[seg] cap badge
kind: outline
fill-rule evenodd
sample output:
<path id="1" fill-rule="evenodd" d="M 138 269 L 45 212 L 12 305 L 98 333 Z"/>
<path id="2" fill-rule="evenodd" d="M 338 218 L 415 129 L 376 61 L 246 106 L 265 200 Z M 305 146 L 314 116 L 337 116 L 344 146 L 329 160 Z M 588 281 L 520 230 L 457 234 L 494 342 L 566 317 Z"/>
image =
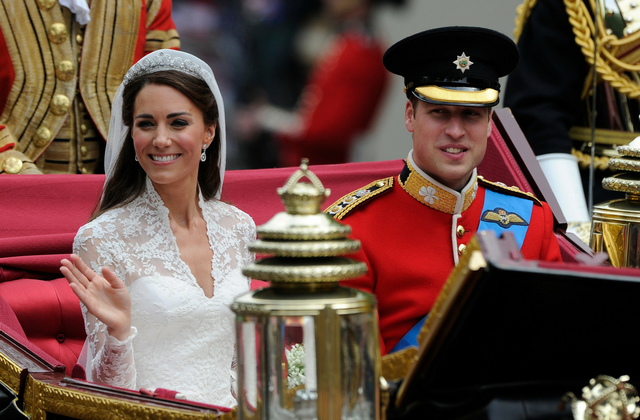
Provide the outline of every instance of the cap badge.
<path id="1" fill-rule="evenodd" d="M 468 55 L 467 57 L 463 51 L 462 55 L 457 56 L 457 59 L 452 63 L 456 64 L 456 69 L 461 71 L 463 74 L 473 63 Z"/>

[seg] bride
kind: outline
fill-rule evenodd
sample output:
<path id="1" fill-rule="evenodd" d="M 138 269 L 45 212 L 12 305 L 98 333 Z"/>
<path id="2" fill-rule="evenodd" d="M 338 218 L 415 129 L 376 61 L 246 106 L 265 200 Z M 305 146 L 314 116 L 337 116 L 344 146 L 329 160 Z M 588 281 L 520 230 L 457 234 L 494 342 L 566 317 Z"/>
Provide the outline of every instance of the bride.
<path id="1" fill-rule="evenodd" d="M 159 50 L 144 57 L 128 71 L 114 99 L 105 159 L 106 182 L 99 208 L 88 223 L 79 229 L 74 241 L 74 255 L 62 261 L 61 271 L 82 303 L 87 337 L 82 356 L 88 380 L 130 389 L 163 388 L 177 391 L 190 400 L 228 407 L 235 406 L 235 341 L 234 318 L 228 307 L 236 296 L 249 290 L 249 280 L 241 274 L 241 268 L 253 259 L 246 246 L 255 239 L 255 224 L 247 214 L 219 200 L 225 165 L 225 127 L 222 97 L 210 66 L 190 54 L 171 50 Z"/>

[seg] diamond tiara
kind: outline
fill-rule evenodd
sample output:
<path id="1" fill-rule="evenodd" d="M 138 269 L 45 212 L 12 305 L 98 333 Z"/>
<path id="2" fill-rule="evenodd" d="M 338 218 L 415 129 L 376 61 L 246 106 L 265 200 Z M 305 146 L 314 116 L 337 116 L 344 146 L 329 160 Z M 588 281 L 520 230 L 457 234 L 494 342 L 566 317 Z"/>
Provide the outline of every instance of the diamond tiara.
<path id="1" fill-rule="evenodd" d="M 208 74 L 201 66 L 188 59 L 184 60 L 180 57 L 173 57 L 161 51 L 159 54 L 149 58 L 144 58 L 129 69 L 122 82 L 126 85 L 134 79 L 142 75 L 165 70 L 175 70 L 192 75 L 206 81 Z"/>

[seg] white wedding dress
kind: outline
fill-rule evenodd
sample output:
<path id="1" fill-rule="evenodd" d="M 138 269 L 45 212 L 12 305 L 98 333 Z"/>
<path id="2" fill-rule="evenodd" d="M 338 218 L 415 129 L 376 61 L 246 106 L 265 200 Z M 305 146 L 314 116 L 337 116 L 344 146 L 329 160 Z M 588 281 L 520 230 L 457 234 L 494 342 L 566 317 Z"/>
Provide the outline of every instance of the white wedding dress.
<path id="1" fill-rule="evenodd" d="M 132 334 L 123 343 L 108 334 L 105 326 L 83 308 L 87 338 L 85 345 L 87 380 L 125 388 L 153 390 L 163 388 L 180 392 L 190 400 L 228 407 L 236 405 L 232 390 L 235 384 L 235 338 L 234 315 L 229 308 L 235 297 L 249 290 L 249 281 L 241 272 L 241 268 L 253 259 L 246 246 L 255 239 L 255 224 L 247 214 L 232 206 L 216 200 L 204 201 L 201 195 L 199 202 L 207 227 L 207 233 L 212 251 L 211 274 L 214 280 L 214 297 L 207 298 L 187 265 L 181 258 L 177 244 L 169 223 L 168 210 L 147 178 L 146 192 L 124 207 L 110 210 L 80 228 L 74 240 L 74 252 L 98 274 L 103 266 L 111 268 L 128 286 L 132 301 Z"/>

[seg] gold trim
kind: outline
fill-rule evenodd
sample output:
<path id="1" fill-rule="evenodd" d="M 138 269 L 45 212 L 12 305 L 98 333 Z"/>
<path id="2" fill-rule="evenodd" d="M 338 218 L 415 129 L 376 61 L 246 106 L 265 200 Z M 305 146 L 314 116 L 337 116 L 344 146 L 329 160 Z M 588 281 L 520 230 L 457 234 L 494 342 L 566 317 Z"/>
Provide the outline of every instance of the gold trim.
<path id="1" fill-rule="evenodd" d="M 448 102 L 466 104 L 492 104 L 498 99 L 499 93 L 497 90 L 489 88 L 478 91 L 452 90 L 436 86 L 422 86 L 415 89 L 419 94 L 429 99 L 441 102 Z"/>
<path id="2" fill-rule="evenodd" d="M 467 188 L 464 196 L 458 197 L 425 178 L 412 167 L 411 163 L 407 161 L 407 166 L 410 172 L 404 183 L 400 180 L 400 184 L 407 193 L 419 202 L 426 206 L 447 214 L 454 214 L 459 199 L 463 199 L 462 212 L 466 211 L 472 203 L 475 197 L 474 193 L 475 187 Z"/>
<path id="3" fill-rule="evenodd" d="M 417 359 L 418 351 L 417 347 L 408 347 L 404 349 L 387 355 L 382 357 L 382 376 L 388 381 L 397 381 L 405 377 L 409 368 Z"/>
<path id="4" fill-rule="evenodd" d="M 578 161 L 578 164 L 581 169 L 588 169 L 591 164 L 591 158 L 590 154 L 587 154 L 573 148 L 571 154 L 576 157 Z M 594 158 L 594 168 L 597 170 L 609 170 L 609 160 L 612 158 L 608 156 L 599 156 L 595 155 Z"/>
<path id="5" fill-rule="evenodd" d="M 242 273 L 247 277 L 271 282 L 284 283 L 332 283 L 340 280 L 354 278 L 361 276 L 367 272 L 367 264 L 346 258 L 338 257 L 332 257 L 330 258 L 324 258 L 320 261 L 311 262 L 306 260 L 300 263 L 302 265 L 286 265 L 283 259 L 274 258 L 266 259 L 247 265 L 242 268 Z"/>
<path id="6" fill-rule="evenodd" d="M 15 76 L 4 111 L 0 120 L 9 127 L 18 141 L 15 149 L 22 152 L 34 162 L 44 151 L 49 143 L 35 143 L 33 138 L 37 129 L 42 126 L 48 128 L 52 134 L 51 140 L 65 121 L 67 114 L 55 115 L 50 109 L 50 104 L 54 94 L 62 94 L 72 99 L 76 84 L 76 77 L 66 81 L 46 76 L 55 74 L 56 64 L 65 59 L 73 58 L 70 43 L 53 44 L 48 37 L 48 28 L 66 21 L 60 7 L 53 7 L 43 11 L 36 2 L 24 0 L 0 0 L 0 27 L 12 29 L 4 33 Z M 33 48 L 34 45 L 42 45 L 43 48 Z M 38 25 L 32 25 L 32 22 L 42 22 Z"/>
<path id="7" fill-rule="evenodd" d="M 354 253 L 360 249 L 360 241 L 347 239 L 329 240 L 305 240 L 283 241 L 264 240 L 258 239 L 248 245 L 249 251 L 261 254 L 270 254 L 282 257 L 327 257 Z"/>
<path id="8" fill-rule="evenodd" d="M 636 32 L 628 36 L 619 39 L 613 34 L 603 30 L 599 32 L 597 41 L 599 45 L 597 49 L 598 55 L 594 56 L 596 51 L 593 34 L 595 30 L 596 24 L 593 19 L 591 10 L 595 10 L 595 0 L 590 0 L 587 4 L 587 0 L 563 0 L 569 21 L 572 27 L 576 43 L 580 48 L 588 64 L 595 67 L 598 79 L 609 83 L 614 89 L 632 99 L 640 98 L 640 84 L 628 74 L 630 73 L 640 71 L 640 66 L 631 60 L 637 59 L 636 54 L 627 54 L 628 50 L 636 47 L 640 38 L 640 32 Z M 587 96 L 592 86 L 592 72 L 589 72 L 584 84 L 582 98 Z M 596 16 L 598 26 L 603 28 L 606 26 L 602 16 Z"/>
<path id="9" fill-rule="evenodd" d="M 47 412 L 79 419 L 92 419 L 117 420 L 125 418 L 151 418 L 160 420 L 223 419 L 227 420 L 236 418 L 235 411 L 221 415 L 210 413 L 203 413 L 195 410 L 191 411 L 160 407 L 151 403 L 146 404 L 119 399 L 103 397 L 92 393 L 73 390 L 67 388 L 46 383 L 28 376 L 25 384 L 24 401 L 24 411 L 34 420 L 46 420 Z"/>
<path id="10" fill-rule="evenodd" d="M 640 157 L 640 151 L 637 147 L 633 147 L 626 145 L 624 146 L 619 146 L 617 147 L 617 151 L 620 155 L 630 157 Z"/>
<path id="11" fill-rule="evenodd" d="M 542 206 L 541 201 L 535 197 L 532 193 L 523 191 L 515 186 L 509 187 L 500 183 L 489 181 L 482 176 L 478 176 L 479 183 L 491 189 L 496 189 L 502 191 L 502 192 L 507 191 L 511 195 L 515 195 L 524 198 L 529 199 L 533 201 L 540 206 Z"/>
<path id="12" fill-rule="evenodd" d="M 524 2 L 516 8 L 516 13 L 514 34 L 514 38 L 517 43 L 520 36 L 524 27 L 524 26 L 537 2 L 537 0 L 524 0 Z"/>
<path id="13" fill-rule="evenodd" d="M 608 129 L 603 129 L 595 128 L 595 140 L 596 144 L 609 145 L 626 145 L 636 138 L 640 133 L 620 131 Z M 575 126 L 569 130 L 569 136 L 572 140 L 590 143 L 592 140 L 592 133 L 591 128 Z"/>
<path id="14" fill-rule="evenodd" d="M 0 352 L 0 381 L 6 386 L 13 391 L 15 395 L 19 395 L 20 389 L 20 377 L 23 369 L 19 366 L 8 357 L 4 353 Z"/>
<path id="15" fill-rule="evenodd" d="M 108 126 L 110 119 L 111 104 L 116 91 L 123 79 L 126 72 L 133 63 L 135 52 L 136 42 L 131 41 L 137 39 L 140 21 L 141 0 L 118 0 L 118 10 L 124 13 L 116 13 L 112 3 L 108 1 L 99 2 L 93 1 L 90 13 L 91 24 L 86 27 L 82 52 L 82 65 L 80 69 L 80 91 L 87 110 L 103 138 L 107 137 Z"/>
<path id="16" fill-rule="evenodd" d="M 609 159 L 608 165 L 609 163 L 609 168 L 613 170 L 626 171 L 640 172 L 640 160 L 627 159 L 619 158 Z"/>
<path id="17" fill-rule="evenodd" d="M 147 0 L 146 4 L 147 8 L 147 13 L 146 28 L 149 28 L 154 21 L 158 14 L 162 5 L 163 0 Z"/>
<path id="18" fill-rule="evenodd" d="M 160 49 L 167 49 L 171 48 L 180 49 L 180 41 L 178 33 L 174 28 L 169 30 L 165 31 L 158 30 L 148 31 L 146 35 L 145 50 L 147 52 L 154 51 Z"/>
<path id="19" fill-rule="evenodd" d="M 393 187 L 394 177 L 388 177 L 388 178 L 377 180 L 370 183 L 363 187 L 353 191 L 345 195 L 326 208 L 323 212 L 330 215 L 337 220 L 341 220 L 352 210 L 361 204 L 386 191 Z"/>
<path id="20" fill-rule="evenodd" d="M 622 177 L 631 175 L 627 173 L 623 173 L 621 174 L 617 174 L 611 177 L 604 178 L 602 182 L 603 188 L 610 191 L 624 192 L 630 194 L 640 194 L 640 180 L 631 178 L 632 179 L 626 179 Z"/>

